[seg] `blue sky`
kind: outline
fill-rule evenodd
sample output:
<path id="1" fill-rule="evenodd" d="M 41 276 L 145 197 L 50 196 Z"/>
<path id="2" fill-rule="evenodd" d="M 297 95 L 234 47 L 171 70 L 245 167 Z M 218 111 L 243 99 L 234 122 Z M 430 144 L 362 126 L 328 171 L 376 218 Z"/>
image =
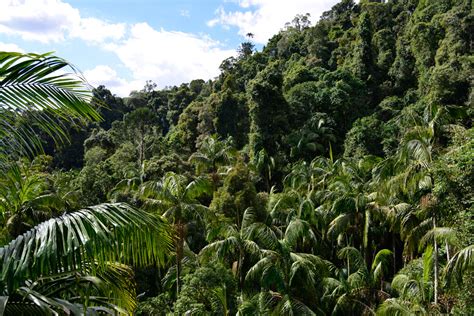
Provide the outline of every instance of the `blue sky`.
<path id="1" fill-rule="evenodd" d="M 142 89 L 146 80 L 152 80 L 161 88 L 200 78 L 205 80 L 214 78 L 219 73 L 218 68 L 222 60 L 235 54 L 235 50 L 249 32 L 253 33 L 255 43 L 259 48 L 297 14 L 309 12 L 314 23 L 324 11 L 330 9 L 338 0 L 186 0 L 37 0 L 0 0 L 0 51 L 44 52 L 55 51 L 57 55 L 67 59 L 79 68 L 92 85 L 103 84 L 114 93 L 121 96 L 127 96 L 131 90 Z"/>

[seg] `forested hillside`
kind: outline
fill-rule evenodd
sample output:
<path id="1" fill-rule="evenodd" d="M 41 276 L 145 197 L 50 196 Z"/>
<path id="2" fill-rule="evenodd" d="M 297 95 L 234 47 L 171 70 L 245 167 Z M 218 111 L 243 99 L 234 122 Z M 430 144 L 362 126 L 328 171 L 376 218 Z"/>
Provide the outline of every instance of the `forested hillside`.
<path id="1" fill-rule="evenodd" d="M 54 282 L 70 290 L 55 292 L 26 272 L 26 281 L 12 284 L 5 249 L 0 251 L 4 297 L 15 294 L 15 304 L 0 304 L 0 316 L 4 306 L 14 308 L 27 298 L 46 311 L 103 306 L 116 311 L 141 315 L 395 315 L 474 314 L 474 224 L 473 220 L 474 182 L 473 78 L 474 18 L 471 0 L 421 0 L 355 1 L 343 0 L 319 18 L 301 14 L 285 25 L 260 51 L 255 49 L 250 33 L 236 55 L 221 62 L 219 77 L 207 82 L 199 79 L 174 87 L 159 89 L 150 80 L 143 89 L 121 99 L 102 86 L 95 89 L 92 103 L 103 119 L 83 124 L 75 117 L 72 124 L 60 123 L 71 140 L 63 144 L 47 135 L 56 133 L 38 127 L 45 154 L 17 157 L 8 160 L 0 182 L 1 244 L 23 239 L 32 227 L 52 217 L 69 214 L 79 229 L 63 224 L 75 234 L 69 247 L 76 247 L 74 241 L 104 238 L 98 227 L 121 237 L 116 243 L 98 243 L 118 252 L 110 256 L 89 245 L 71 259 L 72 266 L 89 257 L 85 273 L 97 279 L 88 287 L 77 280 L 55 278 Z M 99 204 L 119 208 L 98 224 L 83 212 L 85 225 L 72 215 L 73 211 Z M 94 255 L 110 263 L 119 259 L 122 250 L 130 259 L 96 275 Z M 35 121 L 36 115 L 24 115 L 16 124 L 26 126 Z M 130 228 L 114 233 L 114 227 L 137 220 Z M 29 288 L 38 294 L 36 301 L 26 294 Z M 145 242 L 148 248 L 133 253 Z M 60 239 L 58 233 L 44 238 Z M 106 289 L 111 282 L 119 289 Z M 126 234 L 134 234 L 129 245 Z M 148 218 L 141 213 L 159 215 Z"/>

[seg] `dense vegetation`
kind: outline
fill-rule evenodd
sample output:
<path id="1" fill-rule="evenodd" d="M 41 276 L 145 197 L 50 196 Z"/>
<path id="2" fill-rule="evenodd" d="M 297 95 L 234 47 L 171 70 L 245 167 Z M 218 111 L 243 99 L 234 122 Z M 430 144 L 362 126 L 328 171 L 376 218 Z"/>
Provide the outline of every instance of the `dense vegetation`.
<path id="1" fill-rule="evenodd" d="M 151 82 L 126 98 L 119 98 L 102 86 L 94 90 L 94 98 L 81 100 L 82 111 L 53 113 L 54 106 L 12 113 L 2 98 L 1 146 L 0 210 L 2 223 L 0 256 L 1 276 L 0 314 L 36 307 L 46 312 L 135 312 L 139 315 L 192 314 L 201 315 L 327 315 L 354 315 L 473 314 L 474 255 L 473 188 L 474 179 L 473 80 L 473 10 L 471 0 L 422 0 L 362 1 L 341 0 L 312 27 L 308 15 L 299 15 L 257 52 L 250 39 L 240 45 L 237 56 L 223 60 L 219 77 L 210 81 L 199 80 L 160 90 Z M 38 146 L 27 146 L 26 138 L 43 143 L 44 154 L 38 155 Z M 71 142 L 56 147 L 67 133 Z M 12 123 L 18 132 L 7 135 Z M 15 96 L 8 101 L 22 104 Z M 44 102 L 44 97 L 27 103 Z"/>

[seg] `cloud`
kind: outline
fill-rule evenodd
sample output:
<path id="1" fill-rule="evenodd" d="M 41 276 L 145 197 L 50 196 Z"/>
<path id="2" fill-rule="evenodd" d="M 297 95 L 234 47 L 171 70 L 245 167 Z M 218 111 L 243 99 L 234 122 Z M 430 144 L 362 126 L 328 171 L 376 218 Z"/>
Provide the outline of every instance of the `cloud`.
<path id="1" fill-rule="evenodd" d="M 222 60 L 235 54 L 235 50 L 229 50 L 223 49 L 220 43 L 203 35 L 199 36 L 188 33 L 154 29 L 146 23 L 139 23 L 131 26 L 129 37 L 117 43 L 108 44 L 103 47 L 116 54 L 126 68 L 130 69 L 134 81 L 141 81 L 143 86 L 146 80 L 152 80 L 160 87 L 179 84 L 200 78 L 205 80 L 213 78 L 219 74 L 219 66 Z"/>
<path id="2" fill-rule="evenodd" d="M 71 40 L 77 38 L 94 45 L 109 54 L 117 56 L 121 63 L 114 65 L 99 65 L 84 71 L 85 77 L 94 85 L 104 85 L 113 92 L 121 96 L 127 96 L 131 90 L 141 89 L 147 80 L 152 80 L 161 88 L 172 85 L 176 85 L 196 79 L 211 79 L 219 74 L 219 66 L 222 60 L 236 54 L 235 50 L 226 49 L 221 43 L 212 39 L 208 36 L 153 28 L 147 23 L 128 24 L 124 23 L 112 23 L 95 18 L 82 16 L 80 11 L 62 0 L 0 0 L 0 33 L 19 36 L 26 40 L 38 41 L 46 43 Z M 183 10 L 180 15 L 189 16 L 189 11 Z M 20 48 L 9 45 L 5 47 L 16 50 Z M 124 68 L 128 71 L 127 75 L 121 72 Z"/>
<path id="3" fill-rule="evenodd" d="M 21 37 L 25 40 L 37 41 L 45 43 L 63 41 L 67 35 L 72 38 L 80 38 L 86 41 L 96 42 L 100 42 L 106 39 L 119 39 L 124 35 L 125 29 L 125 24 L 114 24 L 106 22 L 93 18 L 85 18 L 81 16 L 79 10 L 60 0 L 0 0 L 0 33 L 11 35 L 17 35 Z"/>
<path id="4" fill-rule="evenodd" d="M 190 16 L 190 11 L 188 10 L 181 10 L 180 13 L 181 16 L 189 18 L 191 15 Z"/>
<path id="5" fill-rule="evenodd" d="M 216 19 L 212 19 L 208 21 L 207 22 L 206 24 L 210 27 L 214 27 L 216 25 L 220 22 L 220 19 L 218 18 L 214 18 Z"/>
<path id="6" fill-rule="evenodd" d="M 340 0 L 292 0 L 290 5 L 287 0 L 235 0 L 243 10 L 228 12 L 222 7 L 216 11 L 216 17 L 207 22 L 208 26 L 213 27 L 219 24 L 225 27 L 234 26 L 238 28 L 239 35 L 244 36 L 248 33 L 252 33 L 256 42 L 264 44 L 268 39 L 279 31 L 284 26 L 286 22 L 290 22 L 297 14 L 311 13 L 311 21 L 317 21 L 323 12 L 328 10 Z"/>
<path id="7" fill-rule="evenodd" d="M 25 51 L 19 47 L 15 44 L 10 43 L 6 43 L 0 42 L 0 51 L 7 52 L 18 52 L 22 53 Z"/>
<path id="8" fill-rule="evenodd" d="M 104 41 L 108 39 L 111 40 L 119 40 L 125 35 L 126 25 L 127 24 L 123 23 L 111 24 L 95 18 L 82 18 L 79 24 L 74 26 L 70 33 L 70 37 L 75 37 L 83 39 L 85 41 L 90 41 L 99 43 Z"/>
<path id="9" fill-rule="evenodd" d="M 68 4 L 60 1 L 50 0 L 4 0 L 0 2 L 0 32 L 12 35 L 18 35 L 27 40 L 34 40 L 42 42 L 59 41 L 63 40 L 65 31 L 80 20 L 79 11 Z"/>
<path id="10" fill-rule="evenodd" d="M 139 90 L 144 87 L 144 82 L 140 81 L 141 80 L 128 81 L 118 76 L 117 72 L 109 66 L 105 65 L 99 65 L 91 69 L 87 70 L 83 72 L 84 76 L 92 86 L 97 87 L 100 85 L 103 85 L 113 93 L 122 96 L 128 96 L 131 91 L 135 90 Z"/>

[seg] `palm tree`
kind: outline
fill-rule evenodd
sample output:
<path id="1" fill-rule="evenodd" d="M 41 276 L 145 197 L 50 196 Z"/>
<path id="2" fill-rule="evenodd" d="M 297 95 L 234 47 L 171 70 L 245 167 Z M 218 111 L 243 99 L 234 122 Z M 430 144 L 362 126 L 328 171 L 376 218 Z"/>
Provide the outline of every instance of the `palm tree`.
<path id="1" fill-rule="evenodd" d="M 0 179 L 0 214 L 3 218 L 2 223 L 8 233 L 9 237 L 8 241 L 43 221 L 62 212 L 73 210 L 72 206 L 75 204 L 75 192 L 68 187 L 64 186 L 60 183 L 71 179 L 60 179 L 64 176 L 58 173 L 51 175 L 33 170 L 35 168 L 34 162 L 30 163 L 20 162 L 21 163 L 11 164 L 9 168 Z"/>
<path id="2" fill-rule="evenodd" d="M 43 210 L 39 209 L 37 201 L 41 199 L 47 189 L 45 183 L 45 177 L 39 174 L 30 173 L 28 167 L 23 169 L 21 165 L 16 164 L 11 166 L 9 170 L 4 175 L 0 180 L 0 213 L 3 218 L 2 224 L 6 229 L 10 238 L 14 238 L 23 233 L 36 224 L 48 218 L 49 214 Z"/>
<path id="3" fill-rule="evenodd" d="M 152 181 L 146 182 L 141 186 L 140 193 L 140 197 L 144 202 L 144 207 L 152 211 L 159 211 L 164 217 L 168 218 L 175 228 L 176 238 L 175 246 L 176 248 L 176 289 L 178 294 L 180 290 L 181 264 L 183 257 L 184 244 L 186 239 L 187 226 L 192 222 L 196 220 L 201 221 L 208 212 L 208 208 L 200 203 L 197 199 L 200 196 L 211 192 L 211 185 L 205 178 L 198 178 L 188 183 L 186 177 L 170 172 L 165 175 L 160 181 Z"/>
<path id="4" fill-rule="evenodd" d="M 27 54 L 7 52 L 0 52 L 0 118 L 0 166 L 4 166 L 6 161 L 19 156 L 36 153 L 41 147 L 40 139 L 35 130 L 41 130 L 59 143 L 68 138 L 64 128 L 68 125 L 75 124 L 79 121 L 99 120 L 100 116 L 96 110 L 90 103 L 92 96 L 91 88 L 76 68 L 63 59 L 47 54 Z M 58 75 L 59 70 L 64 72 Z"/>
<path id="5" fill-rule="evenodd" d="M 401 227 L 401 235 L 405 242 L 405 247 L 404 251 L 412 254 L 416 251 L 416 247 L 423 237 L 431 231 L 437 231 L 437 217 L 436 199 L 431 193 L 434 183 L 432 171 L 435 136 L 435 125 L 434 121 L 426 122 L 422 120 L 413 118 L 416 125 L 407 130 L 403 136 L 395 159 L 388 159 L 385 164 L 385 168 L 391 169 L 394 174 L 387 182 L 393 196 L 396 196 L 413 204 L 419 203 L 419 207 L 404 214 Z M 438 238 L 431 238 L 433 249 L 432 255 L 433 257 L 434 304 L 438 304 L 439 280 L 439 266 L 438 262 L 439 252 Z"/>
<path id="6" fill-rule="evenodd" d="M 274 249 L 270 250 L 266 249 L 262 250 L 262 258 L 251 267 L 247 273 L 245 281 L 252 290 L 258 283 L 260 292 L 256 294 L 259 298 L 260 310 L 263 310 L 266 314 L 279 315 L 314 315 L 316 310 L 320 311 L 315 298 L 322 297 L 322 280 L 328 268 L 328 263 L 319 257 L 313 254 L 293 252 L 287 241 L 284 239 L 278 241 Z M 242 306 L 248 308 L 248 303 Z"/>
<path id="7" fill-rule="evenodd" d="M 254 155 L 252 159 L 251 164 L 256 171 L 263 177 L 263 181 L 265 188 L 268 192 L 270 191 L 272 186 L 271 184 L 272 182 L 273 172 L 275 169 L 276 165 L 274 157 L 268 155 L 265 149 L 262 149 Z"/>
<path id="8" fill-rule="evenodd" d="M 290 153 L 291 158 L 301 158 L 308 161 L 317 154 L 324 154 L 331 142 L 335 142 L 336 140 L 333 127 L 334 122 L 325 115 L 316 115 L 312 117 L 297 131 L 288 136 L 288 141 L 292 146 Z"/>
<path id="9" fill-rule="evenodd" d="M 392 255 L 391 251 L 387 249 L 383 249 L 378 252 L 375 257 L 370 268 L 367 265 L 361 253 L 354 247 L 347 246 L 338 251 L 338 258 L 347 264 L 340 270 L 334 269 L 336 278 L 330 277 L 324 279 L 325 289 L 324 300 L 332 302 L 333 309 L 332 313 L 336 315 L 350 313 L 357 311 L 362 314 L 375 314 L 374 309 L 377 304 L 390 296 L 386 291 L 388 287 L 387 282 L 384 281 L 384 277 L 388 275 L 389 265 Z"/>
<path id="10" fill-rule="evenodd" d="M 230 259 L 232 266 L 235 267 L 235 274 L 238 280 L 239 290 L 243 290 L 244 275 L 243 264 L 245 259 L 251 257 L 249 258 L 260 259 L 260 247 L 256 242 L 248 238 L 246 227 L 241 226 L 238 230 L 235 224 L 231 226 L 226 228 L 224 238 L 215 241 L 204 247 L 201 251 L 199 255 L 203 260 L 208 261 L 215 256 L 222 261 L 226 261 Z"/>
<path id="11" fill-rule="evenodd" d="M 368 156 L 356 162 L 343 162 L 338 173 L 333 176 L 328 187 L 328 191 L 325 198 L 330 204 L 330 211 L 334 217 L 331 223 L 329 224 L 328 235 L 337 236 L 339 241 L 345 237 L 351 239 L 349 241 L 351 245 L 360 247 L 365 256 L 366 263 L 370 265 L 371 259 L 371 241 L 369 235 L 373 212 L 370 203 L 373 199 L 372 192 L 372 185 L 371 172 L 372 168 L 378 161 L 377 157 Z"/>
<path id="12" fill-rule="evenodd" d="M 170 249 L 171 239 L 167 226 L 161 219 L 122 204 L 102 204 L 46 221 L 24 233 L 0 249 L 0 314 L 32 314 L 37 312 L 49 314 L 88 314 L 95 311 L 112 313 L 121 312 L 131 313 L 136 305 L 133 283 L 131 279 L 132 271 L 117 261 L 140 266 L 163 262 Z M 65 126 L 101 118 L 90 102 L 92 97 L 91 88 L 77 70 L 63 59 L 47 54 L 27 54 L 0 52 L 0 167 L 8 170 L 12 166 L 11 161 L 28 154 L 36 154 L 42 147 L 37 131 L 43 131 L 58 143 L 67 139 Z M 24 178 L 22 174 L 13 168 L 9 176 L 2 178 L 2 212 L 7 215 L 35 206 L 29 201 L 37 199 L 43 188 L 35 178 Z M 63 71 L 69 67 L 73 72 Z M 11 183 L 15 189 L 7 187 Z"/>
<path id="13" fill-rule="evenodd" d="M 433 290 L 433 282 L 430 281 L 429 276 L 430 265 L 432 264 L 432 251 L 424 254 L 422 260 L 421 258 L 413 260 L 404 268 L 395 275 L 390 286 L 398 293 L 398 297 L 389 298 L 382 303 L 376 312 L 381 315 L 430 315 L 429 310 L 429 306 Z"/>
<path id="14" fill-rule="evenodd" d="M 0 307 L 0 314 L 26 313 L 31 314 L 38 310 L 48 314 L 63 313 L 68 314 L 83 310 L 84 315 L 95 306 L 111 307 L 119 311 L 123 309 L 129 313 L 133 311 L 136 305 L 133 282 L 131 280 L 132 270 L 118 262 L 140 266 L 152 264 L 163 264 L 170 250 L 171 240 L 168 225 L 160 218 L 123 204 L 102 204 L 48 220 L 21 235 L 0 249 Z"/>
<path id="15" fill-rule="evenodd" d="M 236 152 L 232 145 L 232 138 L 230 137 L 223 141 L 219 140 L 216 135 L 212 135 L 205 138 L 197 151 L 192 154 L 189 158 L 190 162 L 195 165 L 197 174 L 209 173 L 215 188 L 219 182 L 218 168 L 222 166 L 229 165 L 233 160 L 235 158 Z"/>

